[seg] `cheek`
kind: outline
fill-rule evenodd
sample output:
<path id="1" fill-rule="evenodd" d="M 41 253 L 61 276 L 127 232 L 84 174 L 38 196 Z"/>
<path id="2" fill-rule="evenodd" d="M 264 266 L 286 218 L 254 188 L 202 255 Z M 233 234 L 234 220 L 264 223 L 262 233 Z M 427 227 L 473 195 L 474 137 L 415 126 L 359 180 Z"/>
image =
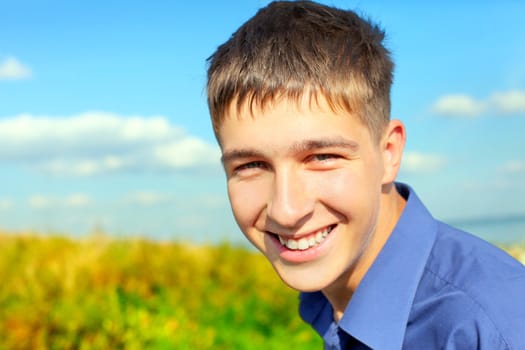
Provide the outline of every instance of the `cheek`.
<path id="1" fill-rule="evenodd" d="M 360 220 L 376 213 L 378 208 L 381 190 L 381 185 L 374 174 L 368 174 L 364 172 L 354 171 L 346 169 L 342 171 L 333 172 L 325 176 L 317 182 L 317 190 L 319 194 L 319 199 L 326 205 L 340 214 L 344 216 L 347 220 L 352 218 Z"/>
<path id="2" fill-rule="evenodd" d="M 256 183 L 245 184 L 241 183 L 228 183 L 228 194 L 232 211 L 237 223 L 243 232 L 249 226 L 254 224 L 265 205 L 264 186 Z"/>

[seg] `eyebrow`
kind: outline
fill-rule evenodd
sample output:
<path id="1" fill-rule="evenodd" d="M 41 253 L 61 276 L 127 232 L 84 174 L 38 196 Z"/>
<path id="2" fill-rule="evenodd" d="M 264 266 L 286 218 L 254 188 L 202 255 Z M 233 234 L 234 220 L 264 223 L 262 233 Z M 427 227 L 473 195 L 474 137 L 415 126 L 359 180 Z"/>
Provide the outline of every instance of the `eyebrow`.
<path id="1" fill-rule="evenodd" d="M 293 144 L 289 147 L 290 153 L 298 153 L 328 148 L 346 148 L 353 152 L 357 152 L 359 148 L 359 144 L 357 142 L 343 138 L 332 138 L 330 139 L 314 139 L 301 141 Z M 264 156 L 264 153 L 255 149 L 248 148 L 244 149 L 235 149 L 224 152 L 221 157 L 221 162 L 224 164 L 236 159 L 253 158 L 259 158 Z"/>
<path id="2" fill-rule="evenodd" d="M 255 158 L 262 157 L 263 153 L 253 149 L 235 149 L 233 150 L 227 151 L 222 154 L 221 158 L 221 162 L 224 164 L 231 161 L 236 159 L 251 158 Z"/>
<path id="3" fill-rule="evenodd" d="M 359 145 L 357 142 L 343 138 L 331 138 L 327 139 L 319 139 L 305 140 L 294 144 L 289 148 L 295 152 L 301 152 L 327 148 L 345 148 L 355 152 L 359 149 Z"/>

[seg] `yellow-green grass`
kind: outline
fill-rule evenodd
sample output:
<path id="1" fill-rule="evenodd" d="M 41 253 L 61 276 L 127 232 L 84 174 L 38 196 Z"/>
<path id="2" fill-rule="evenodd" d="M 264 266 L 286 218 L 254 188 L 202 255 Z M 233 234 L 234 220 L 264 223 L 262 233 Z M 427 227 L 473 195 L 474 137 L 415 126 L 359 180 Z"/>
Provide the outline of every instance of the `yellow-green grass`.
<path id="1" fill-rule="evenodd" d="M 142 239 L 115 239 L 102 235 L 95 235 L 81 240 L 54 235 L 0 234 L 0 349 L 320 349 L 321 342 L 312 330 L 300 320 L 297 314 L 298 300 L 296 292 L 284 286 L 263 257 L 253 251 L 224 244 L 217 246 L 196 246 L 187 244 L 154 242 Z"/>
<path id="2" fill-rule="evenodd" d="M 75 239 L 57 235 L 13 234 L 0 233 L 0 350 L 6 349 L 322 349 L 321 341 L 309 327 L 301 321 L 297 313 L 298 302 L 297 293 L 283 285 L 265 259 L 259 253 L 226 244 L 215 246 L 200 246 L 171 242 L 158 242 L 142 239 L 117 239 L 102 235 L 94 235 L 84 239 Z M 525 258 L 525 244 L 503 247 L 523 262 Z"/>

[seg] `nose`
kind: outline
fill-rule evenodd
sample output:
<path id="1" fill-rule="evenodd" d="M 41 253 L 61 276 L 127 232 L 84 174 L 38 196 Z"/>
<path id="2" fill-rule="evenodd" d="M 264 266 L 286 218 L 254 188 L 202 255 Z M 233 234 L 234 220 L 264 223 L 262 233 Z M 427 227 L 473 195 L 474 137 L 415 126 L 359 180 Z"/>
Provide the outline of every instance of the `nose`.
<path id="1" fill-rule="evenodd" d="M 290 168 L 285 169 L 280 169 L 274 173 L 273 185 L 270 197 L 267 204 L 267 215 L 270 220 L 281 227 L 286 228 L 293 228 L 301 226 L 304 221 L 312 214 L 315 201 L 314 194 L 308 191 L 307 181 L 296 169 Z"/>

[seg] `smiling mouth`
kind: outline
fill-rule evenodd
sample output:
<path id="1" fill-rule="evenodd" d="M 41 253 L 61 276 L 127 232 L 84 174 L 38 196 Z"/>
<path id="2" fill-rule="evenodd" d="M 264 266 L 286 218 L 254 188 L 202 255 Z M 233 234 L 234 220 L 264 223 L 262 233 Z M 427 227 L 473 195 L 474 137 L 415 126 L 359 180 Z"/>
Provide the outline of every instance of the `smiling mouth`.
<path id="1" fill-rule="evenodd" d="M 282 245 L 290 250 L 306 250 L 321 244 L 327 237 L 332 231 L 336 225 L 331 225 L 315 232 L 309 235 L 296 239 L 284 237 L 274 234 Z"/>

